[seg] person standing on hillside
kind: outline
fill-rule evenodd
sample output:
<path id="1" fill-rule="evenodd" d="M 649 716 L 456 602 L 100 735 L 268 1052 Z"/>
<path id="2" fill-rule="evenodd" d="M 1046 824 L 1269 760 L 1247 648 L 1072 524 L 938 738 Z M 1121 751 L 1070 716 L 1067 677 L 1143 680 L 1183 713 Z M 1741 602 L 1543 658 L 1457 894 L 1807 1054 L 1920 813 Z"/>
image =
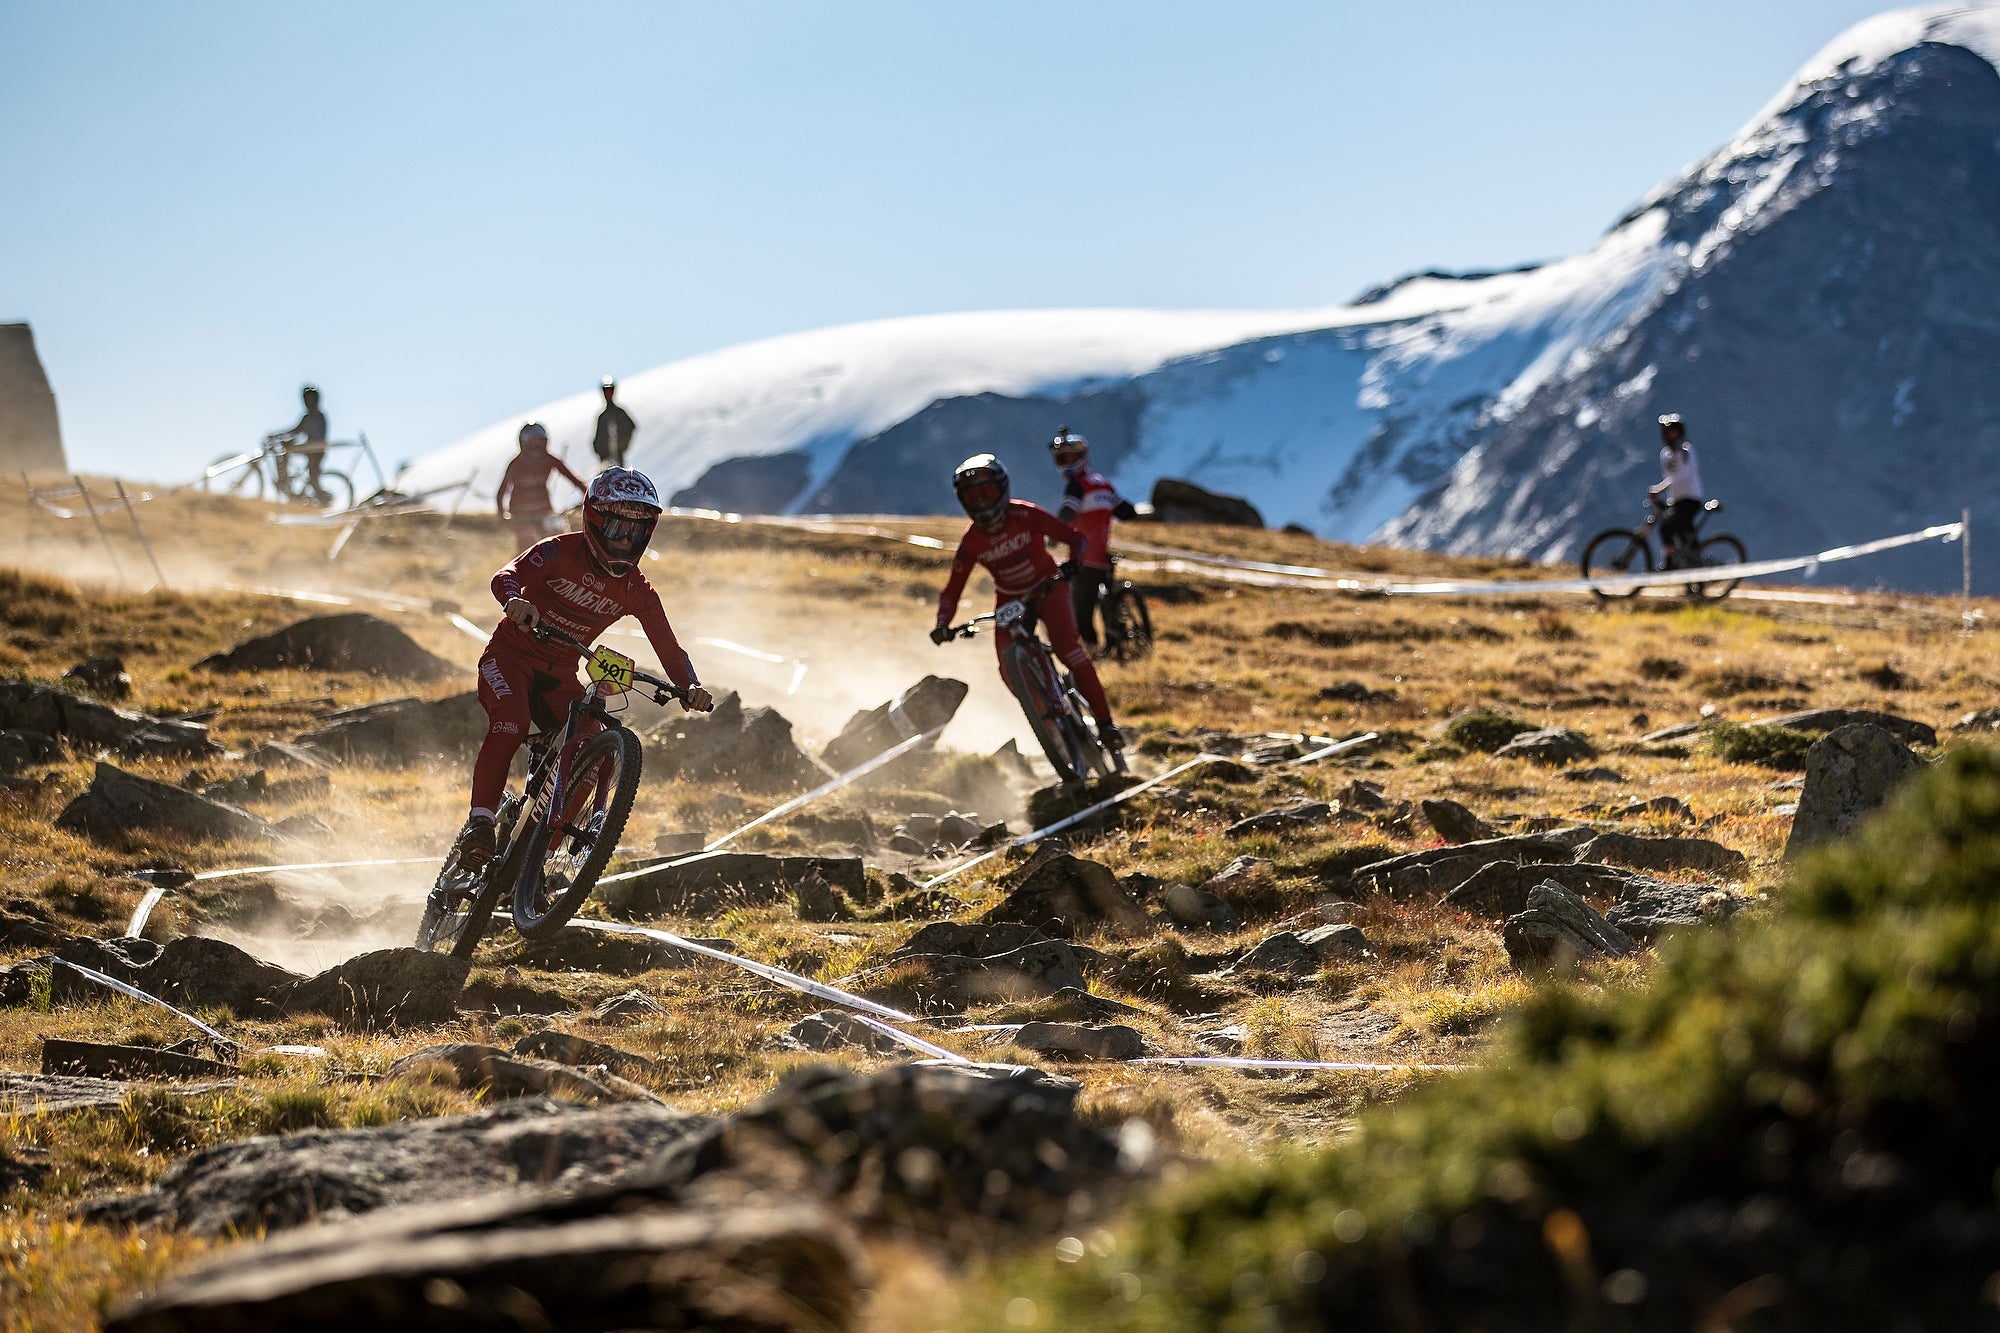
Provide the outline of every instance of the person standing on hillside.
<path id="1" fill-rule="evenodd" d="M 1065 494 L 1056 516 L 1083 532 L 1088 544 L 1069 583 L 1075 620 L 1082 643 L 1094 653 L 1098 647 L 1097 617 L 1102 595 L 1112 576 L 1110 537 L 1114 519 L 1130 520 L 1138 515 L 1133 505 L 1118 495 L 1110 480 L 1090 469 L 1087 439 L 1063 425 L 1049 443 L 1050 454 L 1066 479 Z M 1105 638 L 1113 637 L 1115 629 L 1107 620 Z"/>
<path id="2" fill-rule="evenodd" d="M 327 444 L 327 417 L 320 405 L 320 392 L 316 385 L 308 383 L 300 389 L 305 412 L 294 426 L 274 433 L 267 438 L 279 447 L 278 474 L 285 479 L 285 491 L 290 491 L 290 461 L 293 456 L 303 457 L 306 469 L 305 494 L 318 503 L 325 503 L 331 498 L 321 485 L 321 476 Z"/>
<path id="3" fill-rule="evenodd" d="M 548 534 L 548 521 L 553 509 L 548 483 L 552 472 L 558 472 L 580 491 L 588 495 L 588 487 L 559 459 L 548 453 L 548 433 L 539 422 L 524 423 L 518 434 L 519 452 L 508 466 L 496 494 L 497 513 L 512 529 L 517 551 L 528 549 Z"/>
<path id="4" fill-rule="evenodd" d="M 1662 437 L 1661 458 L 1663 480 L 1649 489 L 1649 494 L 1663 511 L 1660 530 L 1662 544 L 1670 569 L 1680 563 L 1679 551 L 1693 546 L 1695 517 L 1701 511 L 1705 497 L 1695 450 L 1687 438 L 1681 416 L 1670 413 L 1657 418 Z"/>
<path id="5" fill-rule="evenodd" d="M 623 407 L 615 402 L 616 381 L 607 375 L 600 383 L 605 406 L 597 418 L 593 447 L 596 456 L 606 467 L 624 467 L 627 453 L 637 425 Z"/>

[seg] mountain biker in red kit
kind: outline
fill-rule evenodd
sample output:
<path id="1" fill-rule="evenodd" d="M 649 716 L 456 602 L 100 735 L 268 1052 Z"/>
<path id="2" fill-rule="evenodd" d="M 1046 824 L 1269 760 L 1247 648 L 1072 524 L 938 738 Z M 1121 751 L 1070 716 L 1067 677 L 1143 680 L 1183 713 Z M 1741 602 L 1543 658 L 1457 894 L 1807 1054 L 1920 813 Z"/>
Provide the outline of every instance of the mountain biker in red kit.
<path id="1" fill-rule="evenodd" d="M 662 510 L 651 480 L 635 470 L 613 467 L 598 474 L 587 486 L 582 530 L 549 537 L 530 546 L 494 576 L 490 587 L 505 611 L 480 660 L 478 694 L 490 724 L 474 765 L 470 815 L 453 849 L 461 865 L 474 870 L 492 858 L 496 842 L 494 820 L 513 758 L 535 720 L 548 732 L 559 728 L 570 703 L 585 693 L 576 676 L 578 653 L 560 644 L 538 642 L 527 631 L 544 620 L 586 644 L 627 614 L 637 618 L 672 683 L 686 691 L 689 711 L 708 712 L 714 705 L 676 637 L 654 588 L 637 567 Z M 574 743 L 578 746 L 599 728 L 586 719 Z"/>
<path id="2" fill-rule="evenodd" d="M 1099 644 L 1096 623 L 1099 604 L 1113 571 L 1110 538 L 1114 519 L 1130 520 L 1138 516 L 1134 505 L 1120 497 L 1108 479 L 1090 469 L 1088 441 L 1064 425 L 1049 442 L 1050 455 L 1067 480 L 1064 497 L 1057 517 L 1076 526 L 1088 539 L 1089 547 L 1070 580 L 1073 608 L 1081 639 L 1087 648 L 1094 651 Z M 1115 638 L 1118 630 L 1106 620 L 1106 639 Z"/>
<path id="3" fill-rule="evenodd" d="M 546 428 L 536 421 L 522 425 L 518 434 L 519 453 L 508 465 L 496 493 L 497 512 L 510 527 L 517 549 L 523 551 L 548 534 L 548 521 L 554 510 L 549 490 L 550 475 L 558 472 L 581 492 L 588 488 L 561 460 L 548 452 L 549 437 Z"/>
<path id="4" fill-rule="evenodd" d="M 1011 499 L 1008 473 L 992 454 L 980 454 L 961 462 L 953 477 L 954 490 L 972 522 L 960 540 L 946 586 L 941 594 L 932 640 L 941 645 L 951 637 L 949 626 L 974 565 L 984 565 L 993 580 L 996 603 L 1024 599 L 1058 575 L 1059 568 L 1046 546 L 1052 540 L 1066 544 L 1071 557 L 1060 570 L 1071 573 L 1090 552 L 1088 540 L 1075 528 L 1032 503 Z M 1060 588 L 1048 588 L 1029 606 L 1047 628 L 1051 646 L 1067 667 L 1094 716 L 1100 739 L 1108 752 L 1124 748 L 1096 669 L 1080 639 L 1070 598 Z M 1013 637 L 1007 628 L 995 628 L 995 653 L 1002 658 Z"/>

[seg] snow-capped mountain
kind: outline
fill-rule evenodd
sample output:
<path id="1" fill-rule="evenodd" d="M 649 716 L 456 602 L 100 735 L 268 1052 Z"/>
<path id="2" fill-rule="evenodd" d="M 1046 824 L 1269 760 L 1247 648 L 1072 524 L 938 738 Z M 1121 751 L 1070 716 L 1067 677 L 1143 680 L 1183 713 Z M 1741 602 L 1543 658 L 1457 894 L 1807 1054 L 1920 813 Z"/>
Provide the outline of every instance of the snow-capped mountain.
<path id="1" fill-rule="evenodd" d="M 881 321 L 769 339 L 674 363 L 625 381 L 620 396 L 639 423 L 632 460 L 687 503 L 794 512 L 932 512 L 950 509 L 949 465 L 984 448 L 1024 470 L 1021 494 L 1037 495 L 1048 468 L 1040 443 L 1062 422 L 1091 435 L 1097 460 L 1130 495 L 1168 474 L 1252 499 L 1272 523 L 1299 522 L 1328 537 L 1560 559 L 1598 528 L 1637 515 L 1642 487 L 1657 476 L 1655 414 L 1685 414 L 1709 485 L 1756 553 L 1792 552 L 1904 530 L 2000 499 L 2000 376 L 2000 5 L 1893 12 L 1853 28 L 1828 46 L 1728 145 L 1646 199 L 1585 254 L 1532 269 L 1477 276 L 1426 275 L 1394 283 L 1347 306 L 1286 312 L 1018 311 Z M 598 396 L 587 392 L 495 424 L 415 464 L 405 487 L 442 484 L 475 472 L 489 494 L 524 419 L 542 419 L 573 459 L 585 455 Z M 1948 583 L 1950 561 L 1923 550 L 1858 573 L 1916 586 Z"/>

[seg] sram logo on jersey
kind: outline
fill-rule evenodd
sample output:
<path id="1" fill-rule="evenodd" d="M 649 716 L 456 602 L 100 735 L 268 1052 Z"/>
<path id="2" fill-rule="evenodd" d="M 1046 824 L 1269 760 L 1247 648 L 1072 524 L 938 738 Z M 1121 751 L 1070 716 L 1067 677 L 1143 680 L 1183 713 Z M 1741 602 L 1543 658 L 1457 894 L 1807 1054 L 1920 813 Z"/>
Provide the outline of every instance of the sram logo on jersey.
<path id="1" fill-rule="evenodd" d="M 623 611 L 623 604 L 616 598 L 597 593 L 580 583 L 567 577 L 559 577 L 549 580 L 548 587 L 555 594 L 579 609 L 595 614 L 615 615 Z"/>

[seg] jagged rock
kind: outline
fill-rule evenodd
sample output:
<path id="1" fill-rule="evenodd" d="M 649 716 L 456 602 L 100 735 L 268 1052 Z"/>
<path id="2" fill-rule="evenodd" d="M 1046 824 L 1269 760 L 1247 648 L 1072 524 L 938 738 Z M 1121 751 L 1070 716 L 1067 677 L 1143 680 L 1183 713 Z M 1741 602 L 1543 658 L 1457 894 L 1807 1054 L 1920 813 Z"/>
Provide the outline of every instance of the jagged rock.
<path id="1" fill-rule="evenodd" d="M 1131 774 L 1115 774 L 1109 777 L 1094 778 L 1080 784 L 1055 783 L 1030 793 L 1027 803 L 1028 822 L 1032 828 L 1044 828 L 1106 800 L 1141 780 Z M 1100 821 L 1115 822 L 1128 816 L 1128 806 L 1115 806 L 1100 813 L 1078 827 L 1093 827 Z"/>
<path id="2" fill-rule="evenodd" d="M 437 1207 L 351 1226 L 326 1228 L 235 1251 L 114 1312 L 104 1328 L 121 1333 L 242 1333 L 281 1328 L 293 1333 L 347 1333 L 362 1327 L 455 1333 L 528 1327 L 554 1333 L 633 1327 L 727 1330 L 731 1333 L 820 1333 L 849 1326 L 861 1303 L 860 1259 L 843 1225 L 811 1205 L 719 1206 L 576 1217 L 561 1205 L 500 1202 L 472 1220 L 463 1208 Z"/>
<path id="3" fill-rule="evenodd" d="M 1703 885 L 1666 883 L 1636 877 L 1620 891 L 1625 897 L 1606 910 L 1604 919 L 1635 940 L 1651 944 L 1670 928 L 1713 924 L 1730 918 L 1742 905 L 1741 900 L 1727 892 Z"/>
<path id="4" fill-rule="evenodd" d="M 87 835 L 98 842 L 110 842 L 137 830 L 170 830 L 188 837 L 207 839 L 263 839 L 277 835 L 273 827 L 251 813 L 154 780 L 143 778 L 100 760 L 96 766 L 91 786 L 69 804 L 56 821 L 59 827 Z"/>
<path id="5" fill-rule="evenodd" d="M 956 679 L 926 676 L 887 703 L 857 712 L 821 753 L 821 759 L 836 770 L 847 771 L 909 739 L 950 722 L 969 691 L 969 685 Z"/>
<path id="6" fill-rule="evenodd" d="M 1223 932 L 1235 931 L 1241 924 L 1237 912 L 1220 896 L 1204 887 L 1185 884 L 1174 884 L 1167 888 L 1163 900 L 1168 915 L 1179 925 L 1190 928 L 1208 928 Z"/>
<path id="7" fill-rule="evenodd" d="M 1490 839 L 1496 836 L 1495 831 L 1462 803 L 1443 798 L 1421 800 L 1420 808 L 1426 820 L 1447 843 L 1460 844 Z"/>
<path id="8" fill-rule="evenodd" d="M 1743 854 L 1711 840 L 1697 838 L 1647 837 L 1611 831 L 1599 833 L 1577 849 L 1576 860 L 1616 864 L 1643 870 L 1689 870 L 1721 874 L 1740 874 L 1748 864 Z"/>
<path id="9" fill-rule="evenodd" d="M 118 1110 L 126 1104 L 139 1085 L 127 1081 L 64 1075 L 49 1075 L 0 1071 L 0 1110 L 16 1116 L 58 1116 L 84 1110 Z M 187 1099 L 208 1096 L 237 1086 L 233 1079 L 195 1084 L 179 1084 L 166 1087 L 148 1087 L 149 1092 Z"/>
<path id="10" fill-rule="evenodd" d="M 497 1099 L 541 1096 L 593 1105 L 658 1100 L 650 1092 L 613 1074 L 590 1075 L 549 1060 L 511 1054 L 488 1044 L 458 1042 L 425 1046 L 392 1062 L 384 1075 L 392 1079 L 423 1075 L 438 1069 L 450 1070 L 459 1089 Z"/>
<path id="11" fill-rule="evenodd" d="M 329 1015 L 344 1025 L 368 1028 L 391 1026 L 419 1026 L 447 1022 L 456 1015 L 457 1001 L 469 973 L 470 961 L 412 948 L 392 948 L 363 953 L 315 976 L 279 988 L 271 999 L 285 1013 L 314 1012 Z"/>
<path id="12" fill-rule="evenodd" d="M 599 1066 L 625 1076 L 643 1075 L 654 1069 L 655 1062 L 643 1056 L 600 1042 L 554 1029 L 546 1029 L 526 1035 L 518 1040 L 512 1049 L 515 1054 L 536 1059 L 552 1061 L 575 1068 L 588 1069 Z"/>
<path id="13" fill-rule="evenodd" d="M 1034 927 L 1016 923 L 966 923 L 939 921 L 924 925 L 890 955 L 893 959 L 923 955 L 956 955 L 968 957 L 986 957 L 1012 950 L 1049 937 Z"/>
<path id="14" fill-rule="evenodd" d="M 69 938 L 68 933 L 55 923 L 41 904 L 22 898 L 11 898 L 0 904 L 0 949 L 52 948 Z"/>
<path id="15" fill-rule="evenodd" d="M 1627 779 L 1624 775 L 1613 769 L 1601 766 L 1579 769 L 1569 769 L 1560 774 L 1566 780 L 1585 783 L 1624 783 Z"/>
<path id="16" fill-rule="evenodd" d="M 1808 732 L 1829 733 L 1849 726 L 1866 725 L 1884 730 L 1908 745 L 1936 746 L 1937 738 L 1934 728 L 1922 722 L 1877 710 L 1822 708 L 1799 711 L 1760 720 L 1762 725 L 1785 727 Z"/>
<path id="17" fill-rule="evenodd" d="M 1313 954 L 1321 966 L 1360 958 L 1369 952 L 1369 942 L 1361 928 L 1351 924 L 1325 924 L 1299 933 L 1298 938 Z"/>
<path id="18" fill-rule="evenodd" d="M 1571 729 L 1557 727 L 1519 733 L 1493 752 L 1497 758 L 1526 758 L 1543 764 L 1557 765 L 1596 757 L 1595 749 L 1583 734 Z"/>
<path id="19" fill-rule="evenodd" d="M 228 942 L 197 936 L 185 936 L 166 942 L 156 959 L 128 977 L 129 981 L 159 998 L 189 1008 L 223 1006 L 244 1017 L 256 1012 L 286 987 L 301 983 L 303 976 L 263 960 Z"/>
<path id="20" fill-rule="evenodd" d="M 0 730 L 0 775 L 18 774 L 30 766 L 54 762 L 60 757 L 60 747 L 55 737 L 41 733 L 18 730 Z"/>
<path id="21" fill-rule="evenodd" d="M 865 868 L 860 858 L 779 856 L 753 853 L 722 852 L 675 864 L 661 864 L 634 873 L 632 878 L 601 884 L 597 895 L 611 910 L 625 915 L 652 916 L 671 914 L 712 916 L 736 906 L 762 906 L 793 899 L 800 885 L 812 879 L 843 893 L 851 900 L 866 896 Z"/>
<path id="22" fill-rule="evenodd" d="M 168 1080 L 233 1078 L 239 1071 L 237 1064 L 158 1047 L 72 1041 L 51 1037 L 43 1039 L 42 1072 L 46 1075 L 64 1075 L 121 1079 Z"/>
<path id="23" fill-rule="evenodd" d="M 771 707 L 745 708 L 736 692 L 724 693 L 709 714 L 681 714 L 670 717 L 645 734 L 650 748 L 649 769 L 657 761 L 661 776 L 700 781 L 731 780 L 753 790 L 774 791 L 802 789 L 821 781 L 822 772 L 795 742 L 790 721 Z"/>
<path id="24" fill-rule="evenodd" d="M 849 1047 L 859 1047 L 873 1054 L 893 1054 L 904 1049 L 899 1042 L 856 1018 L 852 1013 L 837 1009 L 828 1009 L 799 1020 L 788 1029 L 786 1035 L 793 1044 L 805 1050 L 824 1052 Z"/>
<path id="25" fill-rule="evenodd" d="M 85 660 L 72 666 L 63 673 L 62 680 L 74 681 L 83 688 L 103 698 L 117 700 L 128 699 L 132 692 L 132 681 L 122 660 L 116 657 L 99 657 Z"/>
<path id="26" fill-rule="evenodd" d="M 422 648 L 400 628 L 376 616 L 358 611 L 309 618 L 270 634 L 246 640 L 230 650 L 195 662 L 196 669 L 224 672 L 262 671 L 291 668 L 325 671 L 349 671 L 426 681 L 442 678 L 460 669 Z"/>
<path id="27" fill-rule="evenodd" d="M 1649 816 L 1669 818 L 1690 822 L 1696 820 L 1693 811 L 1684 801 L 1672 796 L 1660 796 L 1625 806 L 1610 812 L 1610 817 L 1617 819 L 1631 819 Z"/>
<path id="28" fill-rule="evenodd" d="M 463 760 L 476 752 L 488 729 L 488 720 L 475 692 L 464 692 L 433 701 L 411 698 L 401 698 L 335 711 L 320 719 L 321 725 L 296 737 L 296 745 L 335 760 L 411 764 L 428 759 Z"/>
<path id="29" fill-rule="evenodd" d="M 1225 970 L 1224 975 L 1235 976 L 1262 973 L 1308 978 L 1316 975 L 1320 966 L 1318 955 L 1295 932 L 1281 931 L 1266 937 Z"/>
<path id="30" fill-rule="evenodd" d="M 1845 837 L 1887 800 L 1894 790 L 1923 767 L 1924 761 L 1884 729 L 1871 725 L 1841 726 L 1813 744 L 1807 752 L 1804 783 L 1784 853 L 1788 858 L 1817 843 Z"/>
<path id="31" fill-rule="evenodd" d="M 579 1187 L 624 1176 L 664 1150 L 703 1131 L 711 1121 L 646 1101 L 592 1109 L 532 1097 L 501 1104 L 476 1114 L 411 1120 L 355 1130 L 312 1130 L 219 1144 L 181 1159 L 148 1190 L 90 1200 L 81 1212 L 101 1222 L 161 1226 L 206 1235 L 274 1230 L 405 1203 L 469 1198 L 521 1185 L 556 1184 Z"/>
<path id="32" fill-rule="evenodd" d="M 1636 951 L 1637 945 L 1617 927 L 1612 925 L 1579 897 L 1554 882 L 1539 886 L 1530 893 L 1525 910 L 1503 922 L 1502 939 L 1513 964 L 1522 971 L 1569 967 L 1576 962 L 1602 956 L 1623 957 Z"/>
<path id="33" fill-rule="evenodd" d="M 1262 528 L 1266 525 L 1262 516 L 1252 504 L 1243 498 L 1219 494 L 1188 481 L 1169 477 L 1160 477 L 1154 483 L 1151 494 L 1152 516 L 1159 522 L 1181 524 L 1205 524 Z"/>
<path id="34" fill-rule="evenodd" d="M 1385 894 L 1392 897 L 1441 896 L 1458 887 L 1483 867 L 1496 863 L 1565 862 L 1573 859 L 1572 849 L 1563 842 L 1539 835 L 1514 835 L 1407 854 L 1364 865 L 1351 873 L 1350 881 L 1355 891 Z"/>
<path id="35" fill-rule="evenodd" d="M 1555 882 L 1576 895 L 1615 896 L 1636 883 L 1659 883 L 1610 866 L 1581 863 L 1496 863 L 1485 866 L 1442 898 L 1445 904 L 1492 919 L 1500 919 L 1524 911 L 1531 891 L 1543 883 Z"/>
<path id="36" fill-rule="evenodd" d="M 196 723 L 158 719 L 114 708 L 54 687 L 19 681 L 0 681 L 0 730 L 19 730 L 62 739 L 83 750 L 115 750 L 129 757 L 220 755 L 222 748 L 210 739 L 207 726 Z"/>
<path id="37" fill-rule="evenodd" d="M 795 909 L 800 920 L 808 922 L 830 922 L 851 921 L 857 918 L 854 909 L 838 891 L 817 876 L 805 878 L 794 885 L 793 894 Z"/>
<path id="38" fill-rule="evenodd" d="M 1332 809 L 1328 802 L 1301 799 L 1286 805 L 1238 821 L 1225 828 L 1225 836 L 1238 837 L 1267 832 L 1281 832 L 1323 824 L 1332 817 Z"/>
<path id="39" fill-rule="evenodd" d="M 1136 1029 L 1122 1025 L 1038 1021 L 1024 1024 L 1011 1038 L 1014 1045 L 1048 1054 L 1082 1059 L 1120 1061 L 1136 1058 L 1146 1053 L 1146 1041 Z"/>
<path id="40" fill-rule="evenodd" d="M 1121 936 L 1141 935 L 1151 930 L 1151 921 L 1141 907 L 1119 886 L 1113 872 L 1103 865 L 1060 853 L 1031 865 L 1000 903 L 980 918 L 982 924 L 1014 923 L 1028 926 L 1046 935 L 1063 940 L 1101 931 Z"/>
<path id="41" fill-rule="evenodd" d="M 520 966 L 543 971 L 580 971 L 627 976 L 661 968 L 683 968 L 694 962 L 694 955 L 651 937 L 618 934 L 591 929 L 571 923 L 544 940 L 523 940 L 519 950 L 509 960 Z"/>
<path id="42" fill-rule="evenodd" d="M 1251 856 L 1238 856 L 1199 887 L 1208 893 L 1224 897 L 1233 892 L 1240 892 L 1259 882 L 1274 869 L 1274 864 L 1270 859 Z"/>
<path id="43" fill-rule="evenodd" d="M 1195 1033 L 1194 1041 L 1205 1055 L 1231 1057 L 1242 1055 L 1248 1036 L 1247 1026 L 1240 1024 L 1232 1024 Z"/>
<path id="44" fill-rule="evenodd" d="M 1352 780 L 1336 794 L 1336 799 L 1343 809 L 1365 812 L 1375 812 L 1388 808 L 1389 803 L 1380 784 L 1362 779 Z"/>

